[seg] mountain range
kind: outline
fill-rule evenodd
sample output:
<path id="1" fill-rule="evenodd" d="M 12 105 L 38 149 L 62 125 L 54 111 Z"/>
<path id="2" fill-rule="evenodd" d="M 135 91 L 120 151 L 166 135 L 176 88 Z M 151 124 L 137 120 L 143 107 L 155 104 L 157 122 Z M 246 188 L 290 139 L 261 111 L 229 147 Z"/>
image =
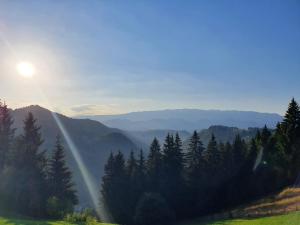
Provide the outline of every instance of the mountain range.
<path id="1" fill-rule="evenodd" d="M 212 125 L 220 125 L 245 129 L 249 127 L 261 127 L 265 125 L 271 128 L 274 128 L 278 122 L 282 120 L 282 116 L 275 113 L 264 113 L 249 111 L 233 111 L 211 110 L 189 109 L 177 109 L 173 110 L 148 111 L 140 112 L 133 112 L 125 114 L 113 115 L 80 116 L 80 118 L 87 118 L 99 121 L 110 127 L 113 127 L 125 130 L 137 131 L 146 130 L 185 130 L 190 132 L 196 130 L 206 129 Z"/>

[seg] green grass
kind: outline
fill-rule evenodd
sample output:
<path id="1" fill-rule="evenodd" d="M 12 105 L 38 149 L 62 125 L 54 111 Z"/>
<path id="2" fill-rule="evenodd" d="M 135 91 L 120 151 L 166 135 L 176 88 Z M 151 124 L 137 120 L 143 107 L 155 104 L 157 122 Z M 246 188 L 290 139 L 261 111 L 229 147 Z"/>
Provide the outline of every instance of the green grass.
<path id="1" fill-rule="evenodd" d="M 254 219 L 243 219 L 223 220 L 219 220 L 208 222 L 195 221 L 191 222 L 187 222 L 180 225 L 299 225 L 300 223 L 300 212 L 294 212 L 288 214 L 276 216 L 258 218 Z"/>
<path id="2" fill-rule="evenodd" d="M 82 224 L 74 224 L 63 221 L 44 221 L 32 220 L 14 219 L 0 217 L 0 225 L 84 225 Z M 111 224 L 97 223 L 97 225 L 113 225 Z"/>

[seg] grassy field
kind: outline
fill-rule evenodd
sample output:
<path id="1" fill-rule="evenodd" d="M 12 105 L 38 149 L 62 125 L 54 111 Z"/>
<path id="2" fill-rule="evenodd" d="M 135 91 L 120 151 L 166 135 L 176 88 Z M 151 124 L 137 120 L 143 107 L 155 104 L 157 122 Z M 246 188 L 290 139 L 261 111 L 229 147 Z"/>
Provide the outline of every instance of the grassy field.
<path id="1" fill-rule="evenodd" d="M 11 219 L 0 217 L 0 225 L 85 225 L 83 224 L 74 224 L 62 221 L 43 221 L 31 220 L 15 219 Z M 111 224 L 98 223 L 96 224 L 91 224 L 94 225 L 113 225 Z"/>
<path id="2" fill-rule="evenodd" d="M 240 207 L 232 211 L 221 214 L 216 215 L 212 218 L 220 218 L 215 220 L 209 220 L 209 222 L 204 222 L 203 219 L 195 220 L 191 222 L 183 223 L 179 225 L 300 225 L 300 188 L 288 188 L 277 194 L 267 197 L 248 205 Z M 229 218 L 230 216 L 237 219 L 223 219 L 225 218 Z"/>
<path id="3" fill-rule="evenodd" d="M 245 219 L 223 220 L 219 220 L 207 222 L 199 221 L 188 222 L 180 224 L 181 225 L 299 225 L 300 223 L 300 212 L 294 212 L 284 215 L 283 215 L 268 217 L 253 219 Z M 62 221 L 35 221 L 27 220 L 11 219 L 1 218 L 0 216 L 0 225 L 74 225 L 76 224 L 72 224 Z M 99 223 L 96 225 L 111 225 L 113 224 L 109 224 Z"/>
<path id="4" fill-rule="evenodd" d="M 267 217 L 252 219 L 244 219 L 224 220 L 219 220 L 207 222 L 202 222 L 198 221 L 188 222 L 180 225 L 299 225 L 300 223 L 300 212 L 294 212 L 284 215 L 282 215 Z"/>

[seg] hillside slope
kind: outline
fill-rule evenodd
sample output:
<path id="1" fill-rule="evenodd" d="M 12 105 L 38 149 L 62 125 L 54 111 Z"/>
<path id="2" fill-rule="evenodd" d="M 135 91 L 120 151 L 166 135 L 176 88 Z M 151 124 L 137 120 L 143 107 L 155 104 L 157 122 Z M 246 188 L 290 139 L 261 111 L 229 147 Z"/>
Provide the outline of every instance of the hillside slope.
<path id="1" fill-rule="evenodd" d="M 259 218 L 251 219 L 233 219 L 223 220 L 203 221 L 198 221 L 188 222 L 180 225 L 299 225 L 300 223 L 300 212 L 292 212 L 294 213 L 289 213 L 284 215 L 272 216 Z"/>
<path id="2" fill-rule="evenodd" d="M 277 194 L 267 197 L 249 204 L 227 212 L 210 216 L 196 220 L 180 223 L 180 225 L 214 225 L 218 224 L 231 225 L 294 225 L 300 225 L 300 188 L 288 188 Z"/>
<path id="3" fill-rule="evenodd" d="M 121 150 L 127 156 L 130 150 L 137 150 L 137 146 L 120 130 L 107 127 L 99 122 L 86 119 L 73 119 L 60 114 L 56 114 L 62 124 L 76 146 L 82 159 L 88 170 L 90 172 L 95 183 L 99 186 L 102 175 L 103 175 L 104 165 L 108 157 L 111 152 Z M 47 149 L 49 153 L 50 153 L 54 145 L 56 136 L 59 134 L 63 137 L 58 125 L 54 119 L 51 111 L 38 106 L 32 106 L 11 111 L 14 119 L 14 125 L 17 129 L 17 134 L 20 134 L 22 130 L 24 120 L 28 112 L 32 112 L 37 120 L 38 124 L 41 128 L 42 135 L 44 139 L 43 149 Z M 73 171 L 76 185 L 80 199 L 81 205 L 86 205 L 90 203 L 87 189 L 77 165 L 66 143 L 65 143 L 67 159 L 68 163 Z"/>

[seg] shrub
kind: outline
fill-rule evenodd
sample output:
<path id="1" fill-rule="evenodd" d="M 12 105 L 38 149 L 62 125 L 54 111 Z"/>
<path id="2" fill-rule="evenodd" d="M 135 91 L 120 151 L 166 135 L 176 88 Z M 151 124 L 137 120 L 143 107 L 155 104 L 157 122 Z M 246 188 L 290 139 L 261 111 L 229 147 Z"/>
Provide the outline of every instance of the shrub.
<path id="1" fill-rule="evenodd" d="M 97 224 L 97 220 L 94 216 L 92 210 L 88 209 L 87 209 L 82 212 L 78 213 L 71 213 L 67 214 L 64 218 L 64 222 L 65 221 L 69 223 L 84 223 L 86 225 L 93 225 Z"/>
<path id="2" fill-rule="evenodd" d="M 57 197 L 51 196 L 47 201 L 47 213 L 50 217 L 55 218 L 62 218 L 67 214 L 72 212 L 73 210 L 73 206 L 71 202 L 67 201 L 62 201 L 57 198 Z"/>
<path id="3" fill-rule="evenodd" d="M 135 221 L 136 225 L 163 225 L 174 224 L 175 219 L 175 215 L 173 211 L 172 211 L 163 197 L 158 194 L 152 193 L 147 193 L 142 196 L 137 205 L 135 215 Z"/>

